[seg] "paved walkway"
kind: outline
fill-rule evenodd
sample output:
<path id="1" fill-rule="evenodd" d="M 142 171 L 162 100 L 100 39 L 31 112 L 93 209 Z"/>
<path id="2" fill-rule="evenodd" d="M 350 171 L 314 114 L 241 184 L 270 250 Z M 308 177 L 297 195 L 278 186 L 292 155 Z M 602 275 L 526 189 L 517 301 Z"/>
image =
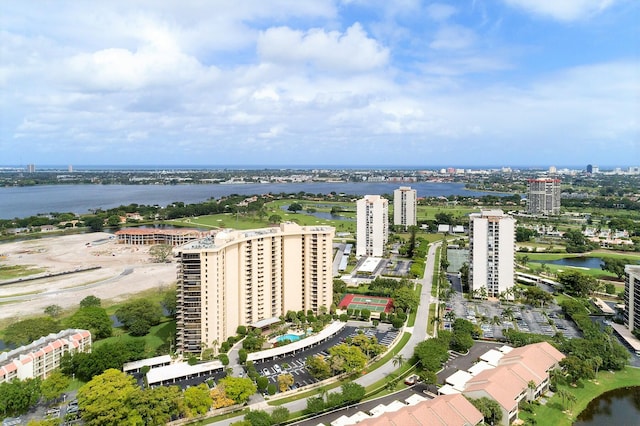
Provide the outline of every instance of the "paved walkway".
<path id="1" fill-rule="evenodd" d="M 431 292 L 436 250 L 441 243 L 437 242 L 430 245 L 425 266 L 425 273 L 421 281 L 422 286 L 420 298 L 420 303 L 417 311 L 415 323 L 413 327 L 405 327 L 403 331 L 411 333 L 411 336 L 408 342 L 402 349 L 398 350 L 391 349 L 394 355 L 401 354 L 406 361 L 413 355 L 414 347 L 427 338 L 427 327 L 429 311 L 429 307 L 431 302 Z M 390 375 L 396 371 L 397 367 L 393 365 L 393 360 L 390 361 L 373 371 L 355 380 L 355 382 L 365 387 L 369 386 Z M 288 409 L 292 413 L 301 411 L 306 408 L 307 403 L 305 398 L 281 405 Z M 270 411 L 277 407 L 270 406 L 265 402 L 259 401 L 253 402 L 253 398 L 250 402 L 250 409 Z M 219 421 L 211 424 L 218 426 L 226 426 L 243 419 L 244 415 L 239 416 Z M 232 356 L 230 352 L 230 366 L 233 365 L 234 373 L 236 377 L 236 365 L 232 364 L 231 360 Z M 340 392 L 339 387 L 329 392 Z M 234 360 L 237 365 L 237 351 Z M 323 420 L 318 419 L 318 424 Z"/>

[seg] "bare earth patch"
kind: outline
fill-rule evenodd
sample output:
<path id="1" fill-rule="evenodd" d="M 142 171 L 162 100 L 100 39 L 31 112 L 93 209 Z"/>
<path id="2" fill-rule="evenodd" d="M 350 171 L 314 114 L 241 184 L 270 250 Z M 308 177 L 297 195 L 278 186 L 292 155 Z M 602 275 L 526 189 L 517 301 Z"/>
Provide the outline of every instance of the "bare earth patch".
<path id="1" fill-rule="evenodd" d="M 149 246 L 134 246 L 118 244 L 111 234 L 105 233 L 86 234 L 44 238 L 45 239 L 0 244 L 0 252 L 6 257 L 1 261 L 4 266 L 19 265 L 28 265 L 32 267 L 43 268 L 45 272 L 35 275 L 43 278 L 35 280 L 26 280 L 18 283 L 0 286 L 0 319 L 17 318 L 43 313 L 44 308 L 49 305 L 56 304 L 65 308 L 75 308 L 84 297 L 91 295 L 107 300 L 121 300 L 131 294 L 154 288 L 166 288 L 176 281 L 175 263 L 153 263 L 149 254 Z M 71 272 L 65 275 L 50 277 L 46 274 Z M 76 271 L 91 267 L 99 268 L 89 271 Z"/>

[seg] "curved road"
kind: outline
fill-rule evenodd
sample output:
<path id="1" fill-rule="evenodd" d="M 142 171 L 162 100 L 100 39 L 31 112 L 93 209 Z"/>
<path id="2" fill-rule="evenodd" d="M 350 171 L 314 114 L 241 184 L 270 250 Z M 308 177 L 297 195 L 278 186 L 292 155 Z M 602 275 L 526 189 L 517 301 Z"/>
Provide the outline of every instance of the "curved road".
<path id="1" fill-rule="evenodd" d="M 428 322 L 429 308 L 431 301 L 431 292 L 436 250 L 441 245 L 440 241 L 430 244 L 427 256 L 424 275 L 421 281 L 422 287 L 420 298 L 420 303 L 417 313 L 414 327 L 405 327 L 404 331 L 412 334 L 408 342 L 398 353 L 402 355 L 405 359 L 409 359 L 413 354 L 414 346 L 427 339 L 427 326 Z M 365 387 L 377 382 L 395 372 L 398 368 L 393 365 L 393 360 L 390 361 L 373 371 L 355 380 L 355 382 Z M 283 405 L 292 413 L 301 411 L 306 408 L 306 397 Z M 227 426 L 244 418 L 244 414 L 239 416 L 208 424 L 219 426 Z M 270 411 L 276 407 L 268 405 L 265 401 L 250 404 L 251 409 Z M 333 390 L 335 393 L 341 389 L 338 388 Z M 321 417 L 316 420 L 321 423 Z M 396 349 L 392 352 L 396 355 Z"/>

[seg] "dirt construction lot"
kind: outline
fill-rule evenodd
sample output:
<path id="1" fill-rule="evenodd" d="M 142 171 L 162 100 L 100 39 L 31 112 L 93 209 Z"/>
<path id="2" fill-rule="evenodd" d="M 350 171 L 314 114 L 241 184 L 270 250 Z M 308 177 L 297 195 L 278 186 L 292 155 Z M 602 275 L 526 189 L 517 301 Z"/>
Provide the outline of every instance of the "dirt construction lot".
<path id="1" fill-rule="evenodd" d="M 36 276 L 41 279 L 26 280 L 35 276 L 24 277 L 22 282 L 4 285 L 7 281 L 0 282 L 0 320 L 13 319 L 36 314 L 42 314 L 45 307 L 54 304 L 67 308 L 75 308 L 85 296 L 94 295 L 104 300 L 123 300 L 127 295 L 154 288 L 165 289 L 176 282 L 176 263 L 153 263 L 149 255 L 149 246 L 134 246 L 118 244 L 111 234 L 104 233 L 85 234 L 45 238 L 37 240 L 0 244 L 0 264 L 4 266 L 22 265 L 46 270 Z M 64 273 L 68 274 L 49 278 L 47 274 Z M 89 271 L 78 270 L 92 267 L 99 268 Z"/>

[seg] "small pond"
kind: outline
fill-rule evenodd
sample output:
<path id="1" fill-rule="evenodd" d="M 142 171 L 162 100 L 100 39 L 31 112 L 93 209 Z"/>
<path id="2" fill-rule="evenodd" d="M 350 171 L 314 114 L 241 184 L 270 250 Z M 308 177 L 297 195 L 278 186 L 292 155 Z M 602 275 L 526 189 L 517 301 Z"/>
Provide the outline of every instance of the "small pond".
<path id="1" fill-rule="evenodd" d="M 606 392 L 590 402 L 586 409 L 579 415 L 574 425 L 589 426 L 612 424 L 623 426 L 624 425 L 637 425 L 640 417 L 640 387 L 627 387 Z"/>
<path id="2" fill-rule="evenodd" d="M 316 217 L 320 219 L 329 220 L 355 221 L 355 219 L 335 214 L 331 214 L 330 212 L 315 212 L 311 213 L 301 209 L 300 213 Z M 288 209 L 289 205 L 283 205 L 281 209 L 289 213 Z"/>
<path id="3" fill-rule="evenodd" d="M 531 260 L 530 263 L 552 264 L 557 265 L 593 269 L 601 269 L 602 259 L 598 257 L 569 257 L 553 260 Z"/>

